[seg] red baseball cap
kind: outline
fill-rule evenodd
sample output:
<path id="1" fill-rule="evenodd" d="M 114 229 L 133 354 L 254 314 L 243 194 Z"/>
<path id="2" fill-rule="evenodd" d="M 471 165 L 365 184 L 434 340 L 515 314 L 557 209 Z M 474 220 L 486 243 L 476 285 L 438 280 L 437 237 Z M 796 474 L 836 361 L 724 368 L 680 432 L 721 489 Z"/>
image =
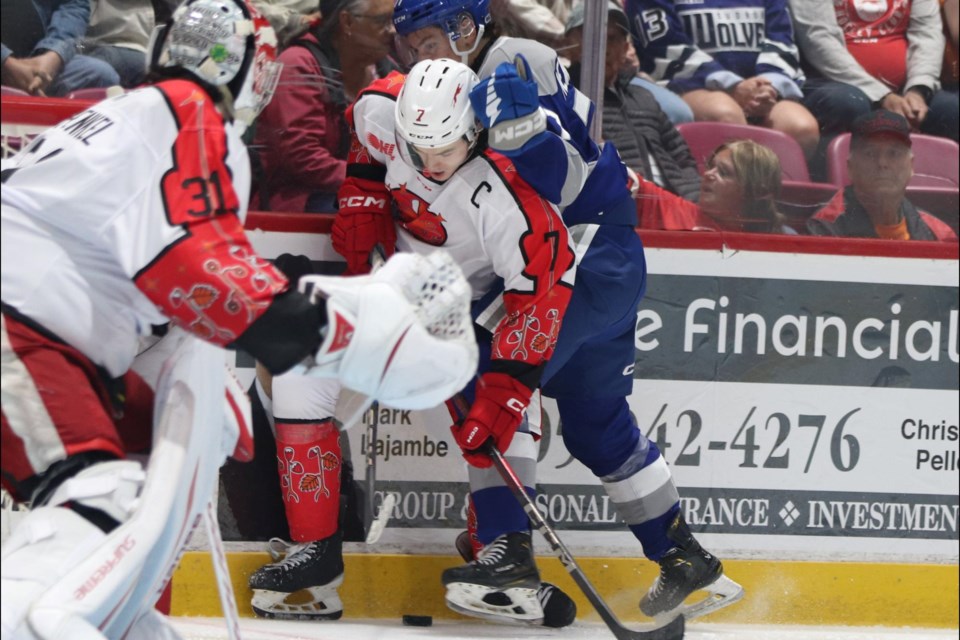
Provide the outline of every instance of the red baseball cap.
<path id="1" fill-rule="evenodd" d="M 884 136 L 896 138 L 908 146 L 911 146 L 910 129 L 908 122 L 903 116 L 886 110 L 876 110 L 866 114 L 862 115 L 855 119 L 851 127 L 852 138 L 851 143 L 856 143 L 874 136 Z"/>

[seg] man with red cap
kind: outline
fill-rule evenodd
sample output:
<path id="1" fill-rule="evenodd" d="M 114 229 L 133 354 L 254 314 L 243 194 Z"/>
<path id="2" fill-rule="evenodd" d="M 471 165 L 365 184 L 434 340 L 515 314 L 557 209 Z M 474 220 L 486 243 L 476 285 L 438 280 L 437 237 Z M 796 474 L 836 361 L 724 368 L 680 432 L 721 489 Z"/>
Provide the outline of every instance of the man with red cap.
<path id="1" fill-rule="evenodd" d="M 904 240 L 957 241 L 957 235 L 947 224 L 931 214 L 916 208 L 906 197 L 906 187 L 913 175 L 913 161 L 909 124 L 903 116 L 884 110 L 877 110 L 857 118 L 853 123 L 850 153 L 847 161 L 851 184 L 836 194 L 829 203 L 808 221 L 808 230 L 812 235 L 830 236 L 880 238 Z"/>

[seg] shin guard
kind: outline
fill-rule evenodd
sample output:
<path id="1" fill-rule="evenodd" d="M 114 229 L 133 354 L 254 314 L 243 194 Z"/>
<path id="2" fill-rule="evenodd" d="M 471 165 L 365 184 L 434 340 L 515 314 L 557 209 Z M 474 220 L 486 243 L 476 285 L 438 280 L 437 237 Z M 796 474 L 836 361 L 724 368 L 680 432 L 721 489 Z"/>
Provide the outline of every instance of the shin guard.
<path id="1" fill-rule="evenodd" d="M 276 425 L 278 465 L 285 509 L 292 540 L 296 542 L 309 542 L 326 538 L 337 532 L 340 503 L 341 466 L 342 458 L 339 432 L 331 419 L 315 422 L 298 421 L 294 423 L 278 421 Z"/>

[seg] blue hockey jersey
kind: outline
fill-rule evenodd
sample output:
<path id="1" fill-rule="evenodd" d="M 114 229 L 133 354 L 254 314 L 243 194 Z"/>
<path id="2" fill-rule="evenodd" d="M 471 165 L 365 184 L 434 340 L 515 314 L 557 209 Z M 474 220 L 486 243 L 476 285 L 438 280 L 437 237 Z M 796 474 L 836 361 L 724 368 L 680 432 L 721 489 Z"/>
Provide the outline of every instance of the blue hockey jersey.
<path id="1" fill-rule="evenodd" d="M 546 111 L 548 132 L 537 136 L 516 152 L 503 152 L 511 158 L 520 175 L 544 197 L 562 207 L 563 221 L 570 227 L 580 224 L 611 224 L 633 227 L 637 222 L 635 205 L 627 187 L 628 180 L 625 166 L 612 143 L 598 145 L 590 138 L 589 127 L 596 110 L 594 104 L 571 84 L 568 73 L 560 63 L 554 51 L 536 41 L 518 38 L 500 37 L 486 48 L 474 68 L 480 78 L 489 77 L 500 63 L 507 62 L 512 64 L 516 55 L 523 54 L 538 85 L 540 106 Z"/>
<path id="2" fill-rule="evenodd" d="M 633 26 L 636 47 L 643 70 L 672 90 L 681 93 L 697 89 L 729 89 L 745 78 L 761 76 L 769 80 L 784 98 L 800 98 L 803 75 L 800 69 L 798 49 L 794 43 L 792 22 L 787 9 L 787 0 L 626 0 L 625 9 Z"/>

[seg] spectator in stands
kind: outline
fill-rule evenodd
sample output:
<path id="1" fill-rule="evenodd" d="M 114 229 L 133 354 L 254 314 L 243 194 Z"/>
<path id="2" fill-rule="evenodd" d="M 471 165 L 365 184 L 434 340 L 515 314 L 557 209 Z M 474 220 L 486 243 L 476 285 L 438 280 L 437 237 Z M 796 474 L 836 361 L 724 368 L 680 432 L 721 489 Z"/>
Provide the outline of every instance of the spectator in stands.
<path id="1" fill-rule="evenodd" d="M 398 67 L 387 57 L 394 40 L 393 0 L 323 0 L 320 5 L 323 17 L 316 27 L 292 43 L 278 58 L 283 64 L 280 80 L 273 99 L 258 120 L 253 146 L 258 154 L 262 169 L 259 201 L 254 200 L 254 208 L 282 211 L 336 212 L 336 193 L 345 177 L 346 159 L 350 141 L 344 114 L 357 92 L 375 79 L 386 75 Z"/>
<path id="2" fill-rule="evenodd" d="M 913 174 L 913 156 L 911 150 L 910 127 L 906 118 L 899 114 L 884 110 L 878 110 L 859 117 L 853 124 L 848 169 L 852 184 L 838 192 L 826 206 L 808 221 L 808 229 L 812 235 L 878 238 L 902 240 L 957 240 L 957 236 L 947 224 L 929 213 L 917 209 L 906 197 L 906 187 Z"/>
<path id="3" fill-rule="evenodd" d="M 819 128 L 814 116 L 801 104 L 803 78 L 785 0 L 705 0 L 693 3 L 670 0 L 625 0 L 626 11 L 637 31 L 634 35 L 643 70 L 682 96 L 692 109 L 696 120 L 758 125 L 782 131 L 795 138 L 809 158 L 817 149 Z"/>
<path id="4" fill-rule="evenodd" d="M 790 0 L 797 39 L 810 74 L 804 102 L 817 118 L 822 128 L 821 148 L 810 165 L 815 178 L 822 178 L 825 173 L 825 148 L 836 135 L 849 130 L 853 120 L 873 109 L 885 109 L 904 116 L 914 131 L 958 140 L 958 94 L 938 90 L 944 43 L 938 0 L 914 0 L 907 2 L 868 3 L 855 0 Z"/>
<path id="5" fill-rule="evenodd" d="M 631 83 L 641 87 L 649 92 L 672 123 L 676 125 L 685 122 L 692 122 L 694 118 L 693 112 L 680 96 L 667 88 L 659 86 L 649 75 L 640 71 L 640 63 L 631 39 L 628 39 L 623 71 L 631 71 Z M 577 0 L 568 18 L 562 52 L 570 62 L 579 62 L 581 58 L 581 46 L 583 38 L 584 11 L 585 7 L 583 0 Z M 614 7 L 622 12 L 622 6 L 619 0 L 609 0 L 612 12 Z M 628 32 L 630 36 L 629 22 L 624 18 Z"/>
<path id="6" fill-rule="evenodd" d="M 154 2 L 165 4 L 166 13 L 171 13 L 179 3 L 175 0 L 92 0 L 92 15 L 81 46 L 85 54 L 108 63 L 119 75 L 119 84 L 125 88 L 135 87 L 144 81 L 146 73 L 146 49 L 156 23 Z"/>
<path id="7" fill-rule="evenodd" d="M 309 30 L 321 17 L 318 0 L 257 0 L 252 2 L 268 20 L 276 32 L 282 48 L 286 47 L 294 40 Z"/>
<path id="8" fill-rule="evenodd" d="M 941 81 L 944 89 L 950 90 L 956 93 L 960 82 L 960 64 L 957 63 L 960 56 L 960 0 L 940 0 L 946 41 L 941 77 Z"/>
<path id="9" fill-rule="evenodd" d="M 77 89 L 93 87 L 107 87 L 119 84 L 119 76 L 108 63 L 77 53 L 77 46 L 86 31 L 90 18 L 90 0 L 36 0 L 32 2 L 15 2 L 4 6 L 2 25 L 2 69 L 0 76 L 2 84 L 36 95 L 63 96 Z"/>
<path id="10" fill-rule="evenodd" d="M 570 0 L 490 0 L 490 12 L 499 29 L 501 35 L 515 37 L 534 39 L 554 48 L 561 44 L 564 34 L 564 25 L 570 12 Z"/>
<path id="11" fill-rule="evenodd" d="M 614 143 L 624 162 L 638 174 L 662 187 L 691 201 L 696 201 L 699 195 L 700 178 L 695 161 L 685 141 L 648 90 L 631 83 L 634 73 L 632 69 L 623 70 L 630 39 L 630 31 L 626 15 L 617 3 L 610 0 L 608 13 L 602 125 L 602 137 Z M 582 4 L 575 7 L 567 26 L 568 42 L 577 45 L 569 50 L 577 57 L 582 36 L 584 13 Z M 580 63 L 577 59 L 571 67 L 571 81 L 580 89 Z"/>
<path id="12" fill-rule="evenodd" d="M 715 150 L 709 159 L 701 181 L 699 205 L 686 201 L 646 180 L 640 179 L 637 192 L 640 227 L 650 229 L 759 232 L 795 235 L 797 232 L 785 223 L 785 216 L 777 208 L 782 178 L 779 159 L 772 150 L 751 140 L 725 142 Z"/>

